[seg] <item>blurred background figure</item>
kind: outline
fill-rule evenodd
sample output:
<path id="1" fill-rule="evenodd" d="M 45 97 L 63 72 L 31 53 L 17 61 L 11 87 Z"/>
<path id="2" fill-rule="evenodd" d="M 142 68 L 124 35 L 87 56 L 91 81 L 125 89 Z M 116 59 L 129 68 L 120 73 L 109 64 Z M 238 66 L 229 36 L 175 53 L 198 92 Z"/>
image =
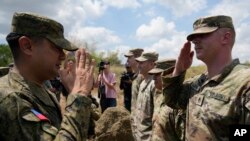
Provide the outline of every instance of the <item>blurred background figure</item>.
<path id="1" fill-rule="evenodd" d="M 135 73 L 133 73 L 133 71 L 131 67 L 127 62 L 125 65 L 126 71 L 122 73 L 120 80 L 120 89 L 123 90 L 124 98 L 124 105 L 127 110 L 131 112 L 131 102 L 132 90 L 131 92 L 132 88 L 132 85 L 133 77 Z"/>
<path id="2" fill-rule="evenodd" d="M 117 98 L 117 93 L 115 87 L 116 82 L 115 73 L 112 73 L 110 70 L 110 62 L 105 60 L 106 61 L 101 61 L 99 64 L 99 74 L 95 85 L 98 87 L 98 96 L 100 99 L 100 104 L 102 113 L 109 107 L 114 107 L 117 105 L 116 96 Z"/>

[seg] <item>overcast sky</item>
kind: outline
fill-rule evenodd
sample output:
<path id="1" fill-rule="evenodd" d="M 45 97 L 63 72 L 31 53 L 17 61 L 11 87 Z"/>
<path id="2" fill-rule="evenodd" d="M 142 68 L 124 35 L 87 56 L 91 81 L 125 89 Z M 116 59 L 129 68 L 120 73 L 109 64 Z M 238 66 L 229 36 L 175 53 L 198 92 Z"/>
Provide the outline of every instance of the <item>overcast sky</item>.
<path id="1" fill-rule="evenodd" d="M 236 31 L 236 43 L 233 50 L 233 58 L 240 58 L 241 62 L 250 61 L 250 5 L 249 0 L 0 0 L 0 43 L 6 44 L 5 37 L 10 31 L 10 23 L 14 12 L 35 12 L 47 16 L 56 20 L 63 24 L 65 29 L 65 35 L 67 38 L 86 42 L 91 45 L 95 45 L 98 51 L 119 51 L 121 59 L 125 60 L 123 55 L 130 49 L 135 48 L 142 48 L 146 51 L 155 51 L 159 53 L 160 59 L 167 58 L 176 58 L 182 45 L 186 41 L 186 37 L 192 30 L 192 25 L 195 20 L 200 17 L 205 16 L 222 14 L 232 16 Z M 201 64 L 196 58 L 194 64 Z"/>

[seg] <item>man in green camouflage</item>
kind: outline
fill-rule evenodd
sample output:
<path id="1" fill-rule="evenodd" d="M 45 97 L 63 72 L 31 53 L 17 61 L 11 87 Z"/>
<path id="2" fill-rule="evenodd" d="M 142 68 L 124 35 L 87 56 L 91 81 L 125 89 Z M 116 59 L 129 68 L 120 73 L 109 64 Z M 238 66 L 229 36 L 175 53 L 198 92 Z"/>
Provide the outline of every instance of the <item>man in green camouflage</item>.
<path id="1" fill-rule="evenodd" d="M 149 74 L 154 76 L 155 87 L 154 102 L 154 112 L 152 122 L 153 120 L 152 135 L 152 141 L 175 141 L 184 140 L 185 113 L 183 110 L 179 110 L 173 109 L 167 106 L 164 102 L 164 98 L 162 92 L 162 84 L 161 75 L 163 71 L 170 71 L 174 69 L 175 64 L 176 60 L 174 59 L 164 59 L 156 62 L 156 67 L 149 71 Z"/>
<path id="2" fill-rule="evenodd" d="M 229 140 L 229 126 L 235 124 L 250 124 L 250 68 L 241 64 L 238 59 L 232 59 L 232 50 L 235 40 L 235 31 L 231 17 L 222 15 L 214 16 L 200 18 L 193 23 L 194 32 L 187 36 L 188 42 L 184 44 L 172 73 L 164 72 L 163 78 L 163 91 L 167 105 L 173 108 L 187 109 L 186 126 L 186 140 L 193 141 Z M 191 80 L 184 81 L 185 72 L 192 64 L 193 53 L 191 50 L 190 40 L 194 44 L 197 58 L 205 63 L 207 67 L 207 72 L 190 79 Z"/>
<path id="3" fill-rule="evenodd" d="M 59 70 L 62 62 L 65 58 L 65 54 L 63 49 L 71 51 L 78 50 L 69 41 L 64 38 L 63 31 L 63 26 L 59 23 L 46 17 L 30 13 L 14 13 L 12 21 L 12 25 L 11 32 L 7 35 L 6 39 L 11 49 L 14 59 L 14 67 L 8 74 L 0 79 L 0 140 L 16 141 L 19 140 L 34 141 L 43 140 L 49 141 L 53 140 L 62 141 L 81 141 L 86 140 L 89 121 L 91 100 L 87 97 L 92 88 L 93 82 L 88 80 L 93 80 L 93 74 L 95 62 L 91 59 L 89 54 L 83 49 L 79 49 L 76 53 L 76 68 L 69 70 Z M 44 87 L 43 82 L 59 75 L 59 71 L 63 83 L 71 94 L 68 96 L 65 112 L 62 117 L 59 104 L 54 94 Z"/>
<path id="4" fill-rule="evenodd" d="M 152 121 L 154 105 L 153 104 L 153 97 L 155 89 L 153 77 L 148 74 L 148 71 L 155 67 L 155 61 L 159 60 L 158 59 L 158 53 L 154 52 L 145 52 L 139 57 L 135 59 L 139 62 L 139 69 L 140 73 L 143 77 L 143 81 L 139 84 L 138 94 L 135 105 L 134 109 L 134 113 L 131 115 L 133 120 L 133 124 L 131 123 L 133 131 L 133 135 L 136 141 L 147 141 L 151 140 L 152 130 Z"/>

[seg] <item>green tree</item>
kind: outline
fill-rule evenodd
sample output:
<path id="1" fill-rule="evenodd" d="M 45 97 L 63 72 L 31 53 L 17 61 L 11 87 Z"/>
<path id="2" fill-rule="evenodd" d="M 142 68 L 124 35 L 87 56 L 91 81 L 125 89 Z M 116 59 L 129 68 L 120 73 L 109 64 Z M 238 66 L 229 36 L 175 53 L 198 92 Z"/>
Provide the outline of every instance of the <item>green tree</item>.
<path id="1" fill-rule="evenodd" d="M 13 63 L 13 58 L 11 52 L 11 51 L 8 45 L 4 44 L 0 44 L 0 66 L 8 66 L 8 63 L 9 65 L 12 61 Z"/>

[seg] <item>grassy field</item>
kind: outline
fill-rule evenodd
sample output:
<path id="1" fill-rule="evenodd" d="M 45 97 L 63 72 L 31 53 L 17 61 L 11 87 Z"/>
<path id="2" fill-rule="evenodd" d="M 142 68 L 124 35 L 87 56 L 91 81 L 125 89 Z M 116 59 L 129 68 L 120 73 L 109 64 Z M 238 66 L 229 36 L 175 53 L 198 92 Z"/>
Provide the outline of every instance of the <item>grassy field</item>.
<path id="1" fill-rule="evenodd" d="M 117 99 L 117 105 L 119 106 L 123 106 L 123 91 L 121 91 L 119 87 L 120 81 L 120 77 L 123 71 L 124 73 L 125 69 L 124 66 L 117 66 L 111 65 L 111 71 L 115 73 L 116 75 L 116 79 L 117 83 L 116 83 Z M 200 74 L 204 72 L 206 68 L 205 66 L 194 66 L 187 70 L 186 76 L 186 80 L 188 78 L 190 78 L 198 74 Z M 92 93 L 96 98 L 97 96 L 97 89 L 95 88 Z"/>

